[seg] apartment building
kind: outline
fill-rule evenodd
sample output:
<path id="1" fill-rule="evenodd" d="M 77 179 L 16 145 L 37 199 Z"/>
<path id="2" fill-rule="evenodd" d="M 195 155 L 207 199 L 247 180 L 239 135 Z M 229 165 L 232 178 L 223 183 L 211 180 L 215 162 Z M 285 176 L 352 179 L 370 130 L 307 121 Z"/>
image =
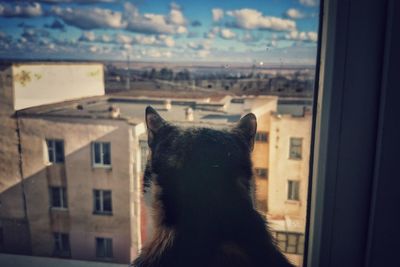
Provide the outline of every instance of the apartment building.
<path id="1" fill-rule="evenodd" d="M 304 252 L 304 237 L 306 224 L 307 208 L 307 199 L 309 172 L 309 168 L 311 137 L 311 113 L 309 109 L 299 108 L 294 106 L 291 114 L 283 114 L 275 113 L 271 115 L 270 139 L 269 162 L 270 160 L 269 177 L 268 204 L 268 218 L 271 229 L 281 249 L 297 266 L 301 266 L 302 262 L 302 256 Z"/>

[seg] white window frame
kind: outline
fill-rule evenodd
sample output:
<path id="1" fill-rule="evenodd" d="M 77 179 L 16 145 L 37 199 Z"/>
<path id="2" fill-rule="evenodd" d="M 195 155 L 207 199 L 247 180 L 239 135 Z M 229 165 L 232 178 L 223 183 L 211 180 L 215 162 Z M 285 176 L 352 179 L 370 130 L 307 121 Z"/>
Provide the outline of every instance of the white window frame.
<path id="1" fill-rule="evenodd" d="M 113 214 L 112 197 L 112 190 L 106 190 L 98 189 L 94 189 L 93 192 L 93 213 L 99 215 L 111 215 Z M 110 201 L 111 211 L 105 211 L 104 208 L 104 192 L 110 192 Z M 96 194 L 97 190 L 99 193 L 100 208 L 98 211 L 96 208 L 96 203 L 97 199 Z"/>
<path id="2" fill-rule="evenodd" d="M 112 164 L 112 155 L 111 148 L 112 150 L 111 142 L 92 142 L 91 144 L 92 162 L 92 166 L 94 167 L 107 168 L 111 168 Z M 110 163 L 108 164 L 104 164 L 104 157 L 103 148 L 104 144 L 109 144 L 110 148 Z M 95 144 L 99 144 L 100 150 L 100 163 L 96 163 L 95 160 Z"/>

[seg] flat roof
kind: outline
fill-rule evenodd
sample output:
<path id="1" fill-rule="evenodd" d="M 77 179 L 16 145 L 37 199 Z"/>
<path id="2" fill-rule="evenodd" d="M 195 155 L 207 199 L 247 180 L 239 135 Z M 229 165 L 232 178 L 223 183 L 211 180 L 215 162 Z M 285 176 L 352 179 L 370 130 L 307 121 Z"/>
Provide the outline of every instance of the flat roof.
<path id="1" fill-rule="evenodd" d="M 25 109 L 18 112 L 22 116 L 47 117 L 60 117 L 98 119 L 125 119 L 133 123 L 144 122 L 145 110 L 147 106 L 152 106 L 165 119 L 172 122 L 186 125 L 203 123 L 207 124 L 230 124 L 239 120 L 245 113 L 249 112 L 249 107 L 257 107 L 268 102 L 277 99 L 274 97 L 264 97 L 266 102 L 260 101 L 256 98 L 234 98 L 227 96 L 213 101 L 209 98 L 184 99 L 180 98 L 174 99 L 143 97 L 102 96 L 100 97 L 93 97 Z M 188 108 L 192 108 L 194 121 L 188 121 L 185 114 Z M 111 117 L 110 108 L 119 109 L 121 115 L 116 118 Z M 168 111 L 166 108 L 166 101 L 170 101 L 171 107 Z"/>

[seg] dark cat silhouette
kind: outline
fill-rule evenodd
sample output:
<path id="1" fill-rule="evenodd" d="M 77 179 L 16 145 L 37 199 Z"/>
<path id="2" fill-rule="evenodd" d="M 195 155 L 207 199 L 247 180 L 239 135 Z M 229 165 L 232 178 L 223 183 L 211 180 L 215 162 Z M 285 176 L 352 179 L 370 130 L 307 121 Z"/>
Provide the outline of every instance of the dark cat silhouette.
<path id="1" fill-rule="evenodd" d="M 143 248 L 140 255 L 132 264 L 136 267 L 257 267 L 288 267 L 292 266 L 277 248 L 260 214 L 254 209 L 250 195 L 250 185 L 252 174 L 252 166 L 250 157 L 257 125 L 256 117 L 250 113 L 243 117 L 231 131 L 221 131 L 204 128 L 181 129 L 163 120 L 153 108 L 147 106 L 146 117 L 149 146 L 152 152 L 145 171 L 145 186 L 154 185 L 155 232 L 153 240 Z"/>

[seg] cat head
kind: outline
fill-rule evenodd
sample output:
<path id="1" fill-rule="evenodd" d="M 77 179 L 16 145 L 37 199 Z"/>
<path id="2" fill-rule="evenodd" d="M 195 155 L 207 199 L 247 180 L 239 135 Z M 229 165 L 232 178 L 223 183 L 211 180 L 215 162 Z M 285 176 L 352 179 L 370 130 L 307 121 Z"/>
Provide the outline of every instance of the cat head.
<path id="1" fill-rule="evenodd" d="M 181 211 L 196 210 L 209 210 L 210 206 L 215 207 L 233 201 L 238 198 L 250 200 L 249 195 L 252 172 L 250 154 L 253 148 L 257 124 L 255 115 L 250 113 L 243 117 L 232 129 L 223 131 L 206 128 L 192 128 L 184 129 L 176 126 L 166 121 L 151 107 L 147 107 L 145 117 L 146 121 L 149 147 L 151 152 L 146 168 L 144 181 L 146 188 L 151 183 L 159 188 L 157 198 L 161 201 L 167 221 L 173 221 L 180 216 Z"/>

